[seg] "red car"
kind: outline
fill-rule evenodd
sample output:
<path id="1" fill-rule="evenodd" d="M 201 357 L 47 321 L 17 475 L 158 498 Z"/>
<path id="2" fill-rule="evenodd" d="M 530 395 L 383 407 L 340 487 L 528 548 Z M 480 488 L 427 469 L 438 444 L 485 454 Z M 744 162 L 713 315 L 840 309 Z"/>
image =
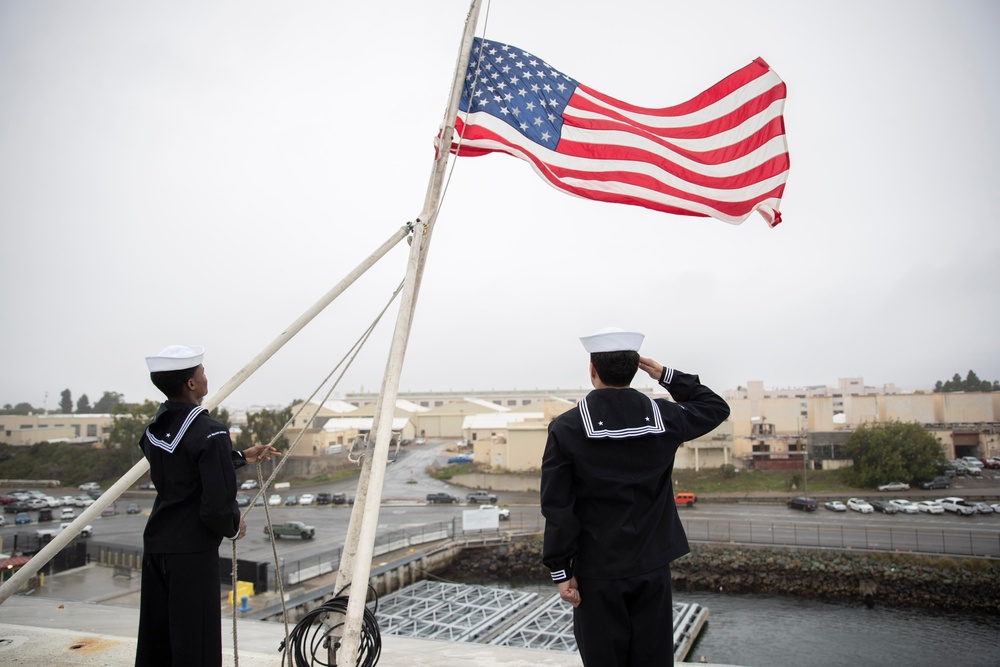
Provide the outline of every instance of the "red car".
<path id="1" fill-rule="evenodd" d="M 992 457 L 991 458 L 981 459 L 982 463 L 985 468 L 994 469 L 1000 469 L 1000 458 Z"/>

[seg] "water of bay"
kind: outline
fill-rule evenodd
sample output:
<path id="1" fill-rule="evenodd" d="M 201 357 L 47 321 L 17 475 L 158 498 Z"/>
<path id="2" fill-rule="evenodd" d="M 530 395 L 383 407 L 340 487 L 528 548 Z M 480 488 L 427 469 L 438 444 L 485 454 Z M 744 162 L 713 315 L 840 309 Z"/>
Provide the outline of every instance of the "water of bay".
<path id="1" fill-rule="evenodd" d="M 983 615 L 916 609 L 902 609 L 876 606 L 870 610 L 862 604 L 833 603 L 797 598 L 761 595 L 734 595 L 675 591 L 675 601 L 699 604 L 709 609 L 709 620 L 688 657 L 692 663 L 703 656 L 711 663 L 758 667 L 862 667 L 868 665 L 908 665 L 934 667 L 995 667 L 1000 664 L 1000 615 Z"/>

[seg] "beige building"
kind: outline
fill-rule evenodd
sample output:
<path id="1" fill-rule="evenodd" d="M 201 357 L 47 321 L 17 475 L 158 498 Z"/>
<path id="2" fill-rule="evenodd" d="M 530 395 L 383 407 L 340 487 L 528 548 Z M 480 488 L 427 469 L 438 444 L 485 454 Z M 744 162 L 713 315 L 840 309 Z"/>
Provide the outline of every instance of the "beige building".
<path id="1" fill-rule="evenodd" d="M 472 443 L 475 462 L 495 469 L 519 472 L 540 470 L 549 424 L 553 418 L 576 406 L 575 402 L 563 399 L 548 399 L 505 413 L 469 415 L 463 423 L 464 437 Z M 677 452 L 676 467 L 698 469 L 730 463 L 733 441 L 731 421 L 727 421 L 713 431 L 698 439 L 684 444 Z"/>
<path id="2" fill-rule="evenodd" d="M 966 456 L 988 457 L 1000 454 L 997 441 L 1000 430 L 1000 392 L 936 393 L 903 394 L 890 385 L 886 394 L 865 386 L 859 377 L 840 381 L 837 387 L 822 388 L 812 387 L 776 391 L 764 390 L 760 382 L 750 382 L 748 388 L 725 393 L 732 412 L 734 464 L 738 467 L 783 467 L 778 462 L 796 460 L 800 466 L 804 450 L 809 449 L 813 467 L 839 467 L 845 463 L 838 452 L 849 433 L 861 425 L 895 421 L 920 423 L 937 437 L 947 458 Z"/>
<path id="3" fill-rule="evenodd" d="M 498 414 L 506 412 L 511 409 L 492 402 L 472 397 L 466 397 L 462 399 L 429 409 L 414 416 L 417 436 L 428 438 L 463 438 L 463 422 L 467 416 L 479 414 Z"/>
<path id="4" fill-rule="evenodd" d="M 0 415 L 0 441 L 17 446 L 33 445 L 42 442 L 68 442 L 78 444 L 103 444 L 110 433 L 115 417 L 110 414 L 45 414 L 43 415 Z"/>

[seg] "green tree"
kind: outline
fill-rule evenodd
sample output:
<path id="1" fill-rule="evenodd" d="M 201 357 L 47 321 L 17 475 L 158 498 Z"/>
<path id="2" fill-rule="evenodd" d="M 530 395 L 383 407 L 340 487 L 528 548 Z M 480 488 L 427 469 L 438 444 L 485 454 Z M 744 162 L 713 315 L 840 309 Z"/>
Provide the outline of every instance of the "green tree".
<path id="1" fill-rule="evenodd" d="M 11 406 L 9 403 L 4 405 L 3 409 L 0 413 L 4 414 L 21 415 L 27 415 L 36 412 L 36 411 L 31 404 L 24 402 Z"/>
<path id="2" fill-rule="evenodd" d="M 63 414 L 71 414 L 73 410 L 73 404 L 70 389 L 66 388 L 61 392 L 60 407 L 60 412 Z"/>
<path id="3" fill-rule="evenodd" d="M 82 394 L 78 400 L 76 406 L 76 412 L 83 414 L 92 412 L 90 404 L 89 399 L 86 394 Z"/>
<path id="4" fill-rule="evenodd" d="M 937 440 L 918 423 L 889 422 L 891 423 L 863 425 L 849 436 L 844 447 L 844 452 L 853 459 L 854 467 L 845 473 L 849 483 L 863 487 L 871 487 L 891 481 L 902 481 L 912 484 L 935 476 L 944 460 L 943 450 Z"/>
<path id="5" fill-rule="evenodd" d="M 158 407 L 157 403 L 148 400 L 141 404 L 127 404 L 121 401 L 112 407 L 114 421 L 106 442 L 105 459 L 109 476 L 119 477 L 134 466 L 143 456 L 138 444 L 147 425 L 153 418 Z"/>
<path id="6" fill-rule="evenodd" d="M 227 428 L 231 428 L 231 420 L 227 409 L 218 407 L 209 412 L 212 418 L 224 424 Z"/>
<path id="7" fill-rule="evenodd" d="M 252 413 L 247 414 L 247 425 L 238 436 L 236 445 L 238 449 L 245 449 L 256 444 L 264 444 L 269 443 L 291 418 L 291 407 L 278 411 L 272 411 L 265 409 Z M 290 443 L 283 434 L 278 440 L 274 442 L 274 447 L 281 451 L 287 451 Z"/>
<path id="8" fill-rule="evenodd" d="M 102 396 L 92 407 L 92 412 L 102 414 L 110 414 L 114 412 L 114 408 L 119 404 L 123 403 L 123 396 L 116 392 L 111 392 L 105 391 Z"/>
<path id="9" fill-rule="evenodd" d="M 935 384 L 934 391 L 938 393 L 947 392 L 959 392 L 963 391 L 974 392 L 988 392 L 1000 390 L 1000 381 L 995 381 L 981 380 L 973 370 L 969 370 L 964 380 L 959 373 L 953 375 L 952 379 L 944 382 L 938 380 Z"/>

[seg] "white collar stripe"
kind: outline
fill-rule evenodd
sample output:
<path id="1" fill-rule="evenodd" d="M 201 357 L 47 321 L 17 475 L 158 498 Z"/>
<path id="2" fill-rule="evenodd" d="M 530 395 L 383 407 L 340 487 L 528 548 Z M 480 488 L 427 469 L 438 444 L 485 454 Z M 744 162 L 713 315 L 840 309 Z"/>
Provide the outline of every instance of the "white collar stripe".
<path id="1" fill-rule="evenodd" d="M 146 436 L 151 444 L 172 454 L 180 442 L 193 420 L 201 413 L 207 411 L 204 407 L 198 406 L 188 414 L 177 434 L 173 437 L 172 441 L 163 440 L 155 437 L 147 427 L 146 432 Z"/>
<path id="2" fill-rule="evenodd" d="M 586 398 L 582 399 L 579 404 L 584 427 L 588 438 L 604 438 L 621 439 L 635 437 L 643 435 L 664 433 L 665 429 L 661 412 L 652 397 L 645 397 L 650 401 L 654 423 L 644 426 L 614 430 L 606 429 L 595 429 L 590 413 Z"/>

